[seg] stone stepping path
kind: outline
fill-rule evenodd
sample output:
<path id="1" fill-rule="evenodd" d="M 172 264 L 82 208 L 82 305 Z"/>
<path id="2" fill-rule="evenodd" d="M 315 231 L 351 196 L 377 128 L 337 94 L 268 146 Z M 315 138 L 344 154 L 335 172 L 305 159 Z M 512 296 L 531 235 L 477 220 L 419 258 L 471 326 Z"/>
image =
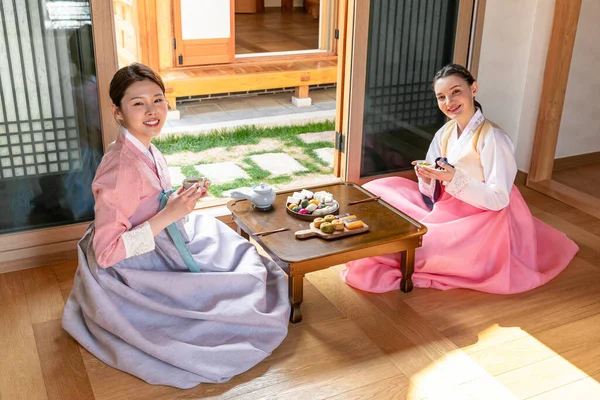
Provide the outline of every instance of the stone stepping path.
<path id="1" fill-rule="evenodd" d="M 199 176 L 206 176 L 210 182 L 215 185 L 227 183 L 239 178 L 244 179 L 249 178 L 248 174 L 241 168 L 233 162 L 221 162 L 223 163 L 204 164 L 193 166 L 199 172 Z"/>
<path id="2" fill-rule="evenodd" d="M 263 170 L 267 171 L 274 176 L 288 175 L 292 175 L 297 172 L 307 171 L 307 169 L 291 156 L 285 153 L 267 153 L 253 156 L 249 158 L 258 165 Z"/>
<path id="3" fill-rule="evenodd" d="M 308 171 L 307 169 L 291 156 L 285 153 L 266 153 L 249 157 L 262 169 L 269 172 L 272 176 L 291 175 L 298 172 Z M 198 173 L 197 176 L 206 176 L 213 185 L 222 184 L 231 182 L 237 179 L 246 179 L 250 177 L 242 168 L 233 162 L 221 162 L 223 163 L 201 164 L 193 166 Z M 180 186 L 186 177 L 179 166 L 169 166 L 169 172 L 173 186 Z M 321 148 L 314 151 L 320 159 L 326 162 L 329 167 L 333 167 L 333 156 L 334 152 L 333 148 Z"/>
<path id="4" fill-rule="evenodd" d="M 249 157 L 258 167 L 267 172 L 272 176 L 277 176 L 288 175 L 293 176 L 298 173 L 307 171 L 309 170 L 289 154 L 282 152 L 263 153 Z M 192 165 L 197 172 L 197 176 L 205 176 L 214 185 L 226 184 L 234 181 L 237 179 L 250 179 L 248 173 L 241 168 L 242 163 L 239 160 L 240 166 L 234 161 L 217 163 Z M 304 143 L 334 142 L 335 134 L 334 130 L 325 132 L 316 132 L 297 135 Z M 325 147 L 314 150 L 317 157 L 324 162 L 332 169 L 333 163 L 334 151 L 333 147 Z M 181 166 L 169 166 L 169 172 L 173 186 L 176 187 L 181 186 L 182 182 L 186 177 L 183 173 Z M 240 155 L 240 160 L 245 156 Z"/>

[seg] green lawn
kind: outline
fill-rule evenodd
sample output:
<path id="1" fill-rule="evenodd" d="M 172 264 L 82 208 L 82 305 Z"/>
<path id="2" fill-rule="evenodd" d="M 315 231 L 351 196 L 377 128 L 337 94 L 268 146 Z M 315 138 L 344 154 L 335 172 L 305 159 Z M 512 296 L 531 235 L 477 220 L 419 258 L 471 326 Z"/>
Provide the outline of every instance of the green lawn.
<path id="1" fill-rule="evenodd" d="M 304 124 L 304 125 L 264 128 L 253 126 L 241 127 L 233 129 L 211 132 L 206 134 L 194 135 L 187 134 L 180 136 L 153 139 L 153 144 L 164 154 L 172 154 L 183 151 L 187 151 L 198 152 L 213 148 L 220 147 L 228 148 L 229 147 L 250 144 L 257 144 L 262 138 L 273 138 L 281 140 L 286 145 L 311 148 L 318 148 L 318 143 L 306 144 L 296 137 L 299 134 L 314 132 L 321 132 L 334 130 L 334 121 L 325 121 L 327 122 Z"/>
<path id="2" fill-rule="evenodd" d="M 297 135 L 305 133 L 330 131 L 334 130 L 334 121 L 301 125 L 281 127 L 263 128 L 252 126 L 220 131 L 197 135 L 186 135 L 174 137 L 158 138 L 153 141 L 157 148 L 165 155 L 175 155 L 182 152 L 188 152 L 197 153 L 214 149 L 238 149 L 244 145 L 256 145 L 263 139 L 274 139 L 281 142 L 281 146 L 274 150 L 250 150 L 235 160 L 236 164 L 247 172 L 249 179 L 240 179 L 220 185 L 212 185 L 209 190 L 210 195 L 216 197 L 224 197 L 223 192 L 236 188 L 248 186 L 252 183 L 264 182 L 273 185 L 291 182 L 296 177 L 311 174 L 331 175 L 333 171 L 324 161 L 318 158 L 314 150 L 334 146 L 331 142 L 304 143 Z M 250 156 L 264 153 L 287 152 L 290 156 L 292 152 L 285 149 L 293 149 L 293 153 L 300 156 L 293 157 L 308 170 L 293 175 L 275 176 L 262 169 L 251 160 Z M 179 164 L 183 175 L 189 178 L 199 175 L 193 166 L 204 163 L 200 162 L 192 165 Z M 216 162 L 219 160 L 212 160 L 208 162 Z"/>

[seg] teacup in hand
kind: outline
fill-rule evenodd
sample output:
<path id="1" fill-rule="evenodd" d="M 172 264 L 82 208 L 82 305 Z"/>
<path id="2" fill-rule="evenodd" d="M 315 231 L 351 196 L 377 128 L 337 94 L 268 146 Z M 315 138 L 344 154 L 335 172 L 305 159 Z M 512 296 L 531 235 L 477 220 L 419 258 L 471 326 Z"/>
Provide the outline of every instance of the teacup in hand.
<path id="1" fill-rule="evenodd" d="M 185 179 L 182 183 L 184 190 L 186 190 L 196 183 L 198 183 L 200 189 L 204 189 L 207 183 L 207 181 L 205 177 L 195 177 L 193 178 L 189 178 Z"/>
<path id="2" fill-rule="evenodd" d="M 416 160 L 411 163 L 419 168 L 426 167 L 433 167 L 433 164 L 426 160 Z"/>

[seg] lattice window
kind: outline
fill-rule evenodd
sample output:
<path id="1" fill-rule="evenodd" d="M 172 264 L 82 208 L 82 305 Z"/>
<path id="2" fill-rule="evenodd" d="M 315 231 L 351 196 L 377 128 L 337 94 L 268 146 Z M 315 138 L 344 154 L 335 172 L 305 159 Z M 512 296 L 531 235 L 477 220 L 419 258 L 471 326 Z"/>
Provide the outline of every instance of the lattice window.
<path id="1" fill-rule="evenodd" d="M 81 155 L 77 128 L 75 118 L 66 118 L 62 120 L 33 121 L 22 123 L 0 123 L 0 178 L 5 179 L 16 178 L 26 176 L 37 176 L 50 173 L 66 172 L 81 168 Z"/>
<path id="2" fill-rule="evenodd" d="M 82 55 L 71 51 L 75 45 L 80 45 L 78 33 L 68 24 L 72 17 L 57 26 L 52 15 L 48 16 L 48 8 L 54 10 L 50 3 L 42 0 L 29 0 L 23 1 L 5 0 L 0 5 L 0 181 L 56 173 L 64 173 L 81 168 L 80 132 L 76 117 L 76 94 L 83 92 L 74 79 L 79 74 L 72 66 L 81 61 L 72 59 Z M 86 21 L 81 19 L 76 21 L 80 25 Z M 89 23 L 89 6 L 88 10 L 87 23 Z"/>

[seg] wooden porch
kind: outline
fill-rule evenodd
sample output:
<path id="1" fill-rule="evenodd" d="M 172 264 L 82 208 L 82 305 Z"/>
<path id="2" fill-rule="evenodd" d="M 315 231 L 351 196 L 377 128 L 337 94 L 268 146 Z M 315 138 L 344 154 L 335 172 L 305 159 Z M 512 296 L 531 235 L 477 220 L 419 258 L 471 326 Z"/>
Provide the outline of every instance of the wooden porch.
<path id="1" fill-rule="evenodd" d="M 181 97 L 295 87 L 297 98 L 309 97 L 308 88 L 312 85 L 337 83 L 337 45 L 333 32 L 337 22 L 337 7 L 340 0 L 322 0 L 327 6 L 317 22 L 302 10 L 295 10 L 291 13 L 274 12 L 268 9 L 260 14 L 235 14 L 235 24 L 232 28 L 228 48 L 231 54 L 218 58 L 221 62 L 216 64 L 217 57 L 206 55 L 206 49 L 225 49 L 215 40 L 208 40 L 205 49 L 196 44 L 179 46 L 182 42 L 181 29 L 181 18 L 173 18 L 181 12 L 179 0 L 160 1 L 154 0 L 113 0 L 116 41 L 119 65 L 124 66 L 134 62 L 140 62 L 149 66 L 161 75 L 165 83 L 170 109 L 176 109 L 176 98 Z M 271 52 L 295 50 L 309 51 L 312 44 L 315 53 L 251 56 L 251 52 Z M 193 47 L 191 54 L 204 54 L 196 57 L 198 65 L 184 66 L 180 60 L 191 60 L 184 53 Z M 234 57 L 236 53 L 243 53 L 245 57 Z M 318 35 L 319 29 L 326 34 Z"/>
<path id="2" fill-rule="evenodd" d="M 205 66 L 188 68 L 164 70 L 160 72 L 166 87 L 167 99 L 172 110 L 176 108 L 175 102 L 177 97 L 271 89 L 289 87 L 296 87 L 296 97 L 309 97 L 308 89 L 310 85 L 335 83 L 337 79 L 337 56 L 333 55 L 291 59 L 243 61 L 232 64 Z"/>

